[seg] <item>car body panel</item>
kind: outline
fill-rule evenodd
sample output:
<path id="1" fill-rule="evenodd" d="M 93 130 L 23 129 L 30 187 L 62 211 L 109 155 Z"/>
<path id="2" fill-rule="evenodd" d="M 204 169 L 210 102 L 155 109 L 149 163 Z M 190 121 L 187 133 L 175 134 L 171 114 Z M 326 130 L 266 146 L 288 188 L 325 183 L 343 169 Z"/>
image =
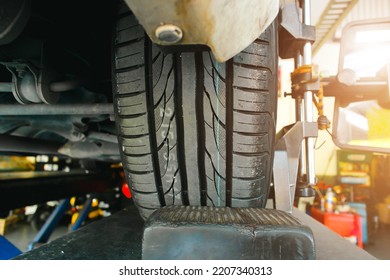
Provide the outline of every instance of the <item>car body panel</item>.
<path id="1" fill-rule="evenodd" d="M 128 5 L 139 21 L 152 41 L 157 44 L 164 45 L 171 44 L 159 39 L 158 34 L 158 28 L 166 26 L 167 28 L 174 27 L 181 33 L 177 41 L 172 44 L 194 45 L 207 45 L 211 50 L 218 61 L 222 62 L 229 59 L 244 49 L 254 41 L 272 22 L 278 14 L 279 8 L 279 0 L 163 0 L 150 0 L 146 1 L 142 0 L 124 0 Z"/>

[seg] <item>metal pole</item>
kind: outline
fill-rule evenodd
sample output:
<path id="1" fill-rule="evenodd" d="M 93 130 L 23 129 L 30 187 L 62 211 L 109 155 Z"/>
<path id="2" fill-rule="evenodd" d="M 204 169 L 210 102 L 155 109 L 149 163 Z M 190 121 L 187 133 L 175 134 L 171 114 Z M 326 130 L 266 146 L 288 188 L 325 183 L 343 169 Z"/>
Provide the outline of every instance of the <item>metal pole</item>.
<path id="1" fill-rule="evenodd" d="M 94 200 L 94 195 L 90 195 L 87 199 L 83 206 L 83 208 L 79 214 L 75 222 L 71 228 L 71 231 L 74 231 L 80 228 L 82 224 L 87 218 L 89 213 L 92 208 L 93 198 Z"/>
<path id="2" fill-rule="evenodd" d="M 12 83 L 8 83 L 0 82 L 0 92 L 12 92 Z"/>
<path id="3" fill-rule="evenodd" d="M 55 228 L 65 213 L 70 207 L 70 199 L 63 199 L 65 200 L 61 200 L 52 213 L 43 226 L 39 231 L 32 241 L 28 246 L 28 250 L 32 250 L 38 244 L 42 243 L 46 243 L 49 239 Z"/>
<path id="4" fill-rule="evenodd" d="M 304 119 L 302 117 L 304 114 L 304 109 L 302 101 L 302 97 L 303 96 L 299 95 L 295 97 L 295 114 L 296 122 L 300 122 Z M 299 160 L 298 172 L 297 177 L 299 181 L 300 179 L 305 172 L 305 164 L 304 157 L 305 145 L 302 141 L 301 146 L 302 147 L 299 159 Z M 294 65 L 295 69 L 301 67 L 303 62 L 302 61 L 303 57 L 302 56 L 301 51 L 297 51 L 296 56 L 294 61 Z"/>
<path id="5" fill-rule="evenodd" d="M 315 185 L 316 181 L 315 174 L 315 163 L 314 150 L 315 138 L 305 138 L 305 147 L 306 155 L 305 153 L 306 163 L 307 183 L 310 185 Z M 308 122 L 313 122 L 313 111 L 314 107 L 313 102 L 313 95 L 311 91 L 304 92 L 304 120 Z M 303 23 L 307 25 L 311 25 L 311 0 L 303 0 Z M 303 65 L 312 65 L 312 46 L 310 42 L 308 42 L 304 45 L 303 52 Z"/>
<path id="6" fill-rule="evenodd" d="M 0 152 L 12 152 L 27 153 L 31 153 L 42 154 L 58 155 L 58 150 L 62 144 L 45 140 L 39 139 L 35 139 L 24 137 L 19 136 L 9 135 L 0 134 Z"/>
<path id="7" fill-rule="evenodd" d="M 42 104 L 20 105 L 18 104 L 0 105 L 0 116 L 21 115 L 107 115 L 113 115 L 114 113 L 113 103 L 98 103 L 96 104 L 58 104 L 52 105 Z"/>
<path id="8" fill-rule="evenodd" d="M 51 82 L 49 87 L 50 91 L 55 92 L 63 92 L 72 90 L 82 86 L 87 83 L 87 79 L 83 79 L 79 79 L 67 80 L 55 82 Z M 13 83 L 11 82 L 8 83 L 4 82 L 0 82 L 0 92 L 7 92 L 12 93 L 12 89 Z"/>
<path id="9" fill-rule="evenodd" d="M 295 109 L 296 121 L 302 121 L 303 110 L 302 105 L 302 100 L 301 96 L 297 96 L 295 99 L 295 104 L 296 108 Z M 294 65 L 295 69 L 296 69 L 302 66 L 302 59 L 303 59 L 300 51 L 297 51 L 296 57 L 295 57 L 294 61 Z"/>

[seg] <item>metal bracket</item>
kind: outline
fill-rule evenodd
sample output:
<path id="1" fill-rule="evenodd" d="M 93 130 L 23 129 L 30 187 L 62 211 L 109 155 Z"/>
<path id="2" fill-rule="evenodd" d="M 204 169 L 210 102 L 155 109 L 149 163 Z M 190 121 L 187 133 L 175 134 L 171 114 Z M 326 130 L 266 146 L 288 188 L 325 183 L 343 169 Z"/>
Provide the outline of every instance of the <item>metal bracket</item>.
<path id="1" fill-rule="evenodd" d="M 286 132 L 282 132 L 283 136 L 278 140 L 275 149 L 273 172 L 274 174 L 275 202 L 276 209 L 285 211 L 289 213 L 292 213 L 294 199 L 297 182 L 297 177 L 300 157 L 302 145 L 301 144 L 304 139 L 310 137 L 318 137 L 318 127 L 316 122 L 298 122 L 285 128 Z"/>
<path id="2" fill-rule="evenodd" d="M 283 7 L 280 13 L 280 24 L 281 28 L 279 34 L 279 56 L 284 59 L 291 58 L 295 57 L 297 50 L 301 50 L 306 43 L 315 41 L 315 26 L 305 24 L 300 22 L 299 17 L 298 8 L 295 2 L 290 3 L 286 3 Z"/>
<path id="3" fill-rule="evenodd" d="M 292 85 L 291 89 L 293 98 L 297 98 L 299 96 L 303 96 L 305 92 L 310 91 L 316 94 L 320 89 L 320 82 L 318 66 L 313 64 L 309 65 L 298 66 L 291 75 L 291 81 Z"/>

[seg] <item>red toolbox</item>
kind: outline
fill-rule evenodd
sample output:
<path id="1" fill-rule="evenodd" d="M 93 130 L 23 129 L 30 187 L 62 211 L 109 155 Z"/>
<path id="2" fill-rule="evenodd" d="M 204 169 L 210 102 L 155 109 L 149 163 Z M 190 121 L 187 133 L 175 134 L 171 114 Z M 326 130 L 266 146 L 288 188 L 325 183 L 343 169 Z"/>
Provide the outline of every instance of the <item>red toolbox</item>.
<path id="1" fill-rule="evenodd" d="M 317 208 L 312 207 L 310 212 L 312 217 L 343 237 L 347 237 L 356 236 L 358 245 L 361 248 L 363 248 L 362 225 L 361 217 L 356 213 L 349 212 L 343 213 L 324 212 Z"/>

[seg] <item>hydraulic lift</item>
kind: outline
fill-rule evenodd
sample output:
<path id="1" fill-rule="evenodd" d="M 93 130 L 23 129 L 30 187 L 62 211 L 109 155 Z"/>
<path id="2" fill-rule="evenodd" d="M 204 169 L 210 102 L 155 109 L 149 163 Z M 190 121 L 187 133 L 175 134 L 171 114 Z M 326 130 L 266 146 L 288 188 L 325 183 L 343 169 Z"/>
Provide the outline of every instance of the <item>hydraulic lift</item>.
<path id="1" fill-rule="evenodd" d="M 31 251 L 22 254 L 16 257 L 17 260 L 133 260 L 138 260 L 142 259 L 142 241 L 144 222 L 139 215 L 136 206 L 132 205 L 104 219 L 92 223 Z M 346 240 L 306 214 L 294 208 L 292 215 L 298 219 L 312 230 L 316 244 L 315 251 L 317 260 L 358 260 L 371 260 L 375 259 L 373 256 Z"/>

